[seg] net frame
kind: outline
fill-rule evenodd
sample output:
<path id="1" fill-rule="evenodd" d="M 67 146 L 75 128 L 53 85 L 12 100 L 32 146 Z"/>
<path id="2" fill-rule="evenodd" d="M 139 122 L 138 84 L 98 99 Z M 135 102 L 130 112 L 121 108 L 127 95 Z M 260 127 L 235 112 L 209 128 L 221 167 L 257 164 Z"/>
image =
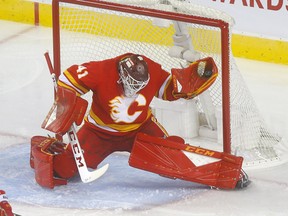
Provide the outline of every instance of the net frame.
<path id="1" fill-rule="evenodd" d="M 87 7 L 97 8 L 106 10 L 138 15 L 180 22 L 190 23 L 217 28 L 220 32 L 220 37 L 221 61 L 219 66 L 221 69 L 221 110 L 223 121 L 222 120 L 223 152 L 232 153 L 232 139 L 243 139 L 232 131 L 231 125 L 239 124 L 231 114 L 231 104 L 235 103 L 235 97 L 231 97 L 231 91 L 230 87 L 233 85 L 240 85 L 231 79 L 232 68 L 236 68 L 231 49 L 231 30 L 233 23 L 233 19 L 225 14 L 221 13 L 215 13 L 214 9 L 204 8 L 206 9 L 204 14 L 199 11 L 198 6 L 193 7 L 193 15 L 191 15 L 191 10 L 185 13 L 185 5 L 184 1 L 168 0 L 175 5 L 180 4 L 184 4 L 183 9 L 184 13 L 180 13 L 152 8 L 154 2 L 160 2 L 156 0 L 140 1 L 125 0 L 125 4 L 106 1 L 92 0 L 53 0 L 52 4 L 53 10 L 53 48 L 54 66 L 57 78 L 60 74 L 62 69 L 61 66 L 61 58 L 60 17 L 60 4 L 64 3 Z M 259 133 L 260 139 L 265 136 L 261 135 L 266 133 L 265 138 L 259 145 L 262 149 L 261 151 L 256 148 L 251 157 L 259 157 L 263 162 L 270 158 L 275 161 L 279 160 L 279 157 L 274 155 L 274 149 L 270 155 L 269 150 L 263 157 L 261 152 L 268 149 L 265 144 L 271 141 L 275 143 L 279 143 L 282 142 L 282 138 L 271 134 L 260 129 L 255 133 Z M 253 148 L 248 146 L 258 145 L 256 144 L 246 143 L 244 147 Z M 134 3 L 139 4 L 140 2 L 144 2 L 145 6 L 135 6 Z M 245 118 L 254 117 L 253 115 L 251 116 L 245 114 Z M 257 124 L 261 124 L 263 122 L 257 120 Z M 258 114 L 258 110 L 256 108 L 254 113 Z M 256 131 L 248 131 L 248 133 L 253 133 Z M 239 106 L 242 106 L 241 102 Z"/>
<path id="2" fill-rule="evenodd" d="M 229 48 L 230 40 L 229 23 L 222 20 L 209 18 L 171 12 L 147 8 L 144 11 L 143 8 L 130 5 L 124 5 L 116 3 L 110 2 L 87 0 L 55 0 L 52 2 L 53 12 L 52 10 L 53 22 L 53 46 L 54 66 L 56 77 L 60 77 L 59 76 L 61 72 L 60 49 L 60 37 L 59 2 L 74 4 L 111 10 L 122 12 L 135 14 L 158 18 L 175 20 L 184 22 L 188 22 L 197 23 L 203 25 L 211 26 L 219 28 L 221 31 L 221 39 L 222 61 L 222 89 L 223 113 L 228 113 L 223 116 L 223 151 L 227 153 L 231 153 L 231 144 L 230 121 L 230 106 L 229 108 L 230 100 L 229 76 L 230 66 L 229 60 L 230 58 L 230 52 Z"/>

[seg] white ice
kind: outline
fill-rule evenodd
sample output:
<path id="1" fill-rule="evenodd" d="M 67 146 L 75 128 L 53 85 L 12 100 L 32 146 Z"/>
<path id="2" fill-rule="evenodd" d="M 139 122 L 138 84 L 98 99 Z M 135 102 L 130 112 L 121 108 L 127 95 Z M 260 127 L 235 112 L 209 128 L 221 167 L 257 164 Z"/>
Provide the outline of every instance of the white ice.
<path id="1" fill-rule="evenodd" d="M 247 170 L 253 183 L 247 189 L 239 191 L 232 191 L 212 190 L 204 186 L 178 180 L 172 180 L 129 167 L 126 154 L 116 154 L 106 159 L 111 165 L 107 173 L 98 181 L 87 184 L 82 184 L 78 178 L 74 179 L 66 186 L 58 187 L 53 190 L 43 189 L 35 183 L 33 171 L 29 168 L 29 146 L 30 138 L 35 135 L 47 135 L 46 131 L 42 130 L 40 126 L 53 102 L 53 87 L 43 54 L 48 50 L 52 53 L 52 36 L 51 29 L 4 21 L 0 21 L 0 112 L 0 188 L 6 191 L 12 205 L 14 212 L 25 216 L 76 215 L 153 215 L 161 216 L 174 215 L 201 215 L 206 216 L 237 215 L 281 216 L 288 215 L 288 164 L 263 169 Z M 286 135 L 288 130 L 288 105 L 287 101 L 288 89 L 288 66 L 260 62 L 236 58 L 236 61 L 265 120 L 271 129 L 282 135 Z"/>

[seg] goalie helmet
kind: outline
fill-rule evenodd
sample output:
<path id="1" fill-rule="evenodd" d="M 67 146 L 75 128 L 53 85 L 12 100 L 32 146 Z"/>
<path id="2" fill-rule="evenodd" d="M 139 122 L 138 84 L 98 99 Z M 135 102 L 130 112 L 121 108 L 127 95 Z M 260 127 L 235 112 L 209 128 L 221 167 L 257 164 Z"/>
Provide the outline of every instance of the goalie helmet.
<path id="1" fill-rule="evenodd" d="M 150 77 L 147 64 L 144 60 L 142 56 L 133 54 L 127 57 L 126 57 L 119 62 L 119 72 L 120 78 L 118 82 L 123 84 L 124 92 L 125 96 L 127 97 L 131 97 L 135 95 L 135 94 L 146 86 L 149 81 Z"/>

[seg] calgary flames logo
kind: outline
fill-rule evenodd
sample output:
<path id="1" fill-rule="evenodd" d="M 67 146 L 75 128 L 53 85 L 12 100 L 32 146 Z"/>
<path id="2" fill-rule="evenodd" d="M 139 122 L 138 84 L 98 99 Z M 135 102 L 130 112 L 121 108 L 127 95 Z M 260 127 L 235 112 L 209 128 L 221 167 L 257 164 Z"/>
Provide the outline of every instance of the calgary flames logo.
<path id="1" fill-rule="evenodd" d="M 146 104 L 146 100 L 144 96 L 140 94 L 135 98 L 132 98 L 128 97 L 118 96 L 111 100 L 109 105 L 111 108 L 110 115 L 113 120 L 117 123 L 121 122 L 130 123 L 134 122 L 140 115 L 143 112 L 141 111 L 136 111 L 132 114 L 128 112 L 128 111 L 132 104 L 136 102 L 138 104 L 138 108 L 140 106 L 145 106 Z"/>

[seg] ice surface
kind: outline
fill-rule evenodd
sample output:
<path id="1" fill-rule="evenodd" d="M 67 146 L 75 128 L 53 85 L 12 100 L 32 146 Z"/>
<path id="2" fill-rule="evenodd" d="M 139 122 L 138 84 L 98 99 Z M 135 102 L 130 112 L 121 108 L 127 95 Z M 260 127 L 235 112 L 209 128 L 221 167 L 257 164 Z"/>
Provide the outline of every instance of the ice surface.
<path id="1" fill-rule="evenodd" d="M 127 154 L 113 154 L 104 161 L 110 163 L 110 167 L 106 174 L 97 181 L 86 184 L 81 183 L 79 178 L 72 179 L 67 186 L 58 187 L 52 190 L 42 188 L 35 183 L 33 170 L 29 168 L 29 141 L 31 136 L 48 134 L 39 127 L 53 102 L 53 88 L 43 54 L 47 51 L 52 51 L 51 29 L 31 26 L 5 21 L 0 21 L 0 76 L 0 180 L 0 188 L 6 191 L 14 211 L 25 216 L 52 215 L 60 216 L 69 215 L 150 215 L 165 216 L 172 215 L 235 216 L 241 215 L 254 216 L 283 216 L 288 215 L 288 164 L 264 169 L 248 170 L 248 174 L 253 182 L 248 189 L 237 191 L 231 191 L 211 190 L 204 186 L 183 181 L 167 179 L 154 174 L 128 167 Z M 241 59 L 236 59 L 239 67 L 264 118 L 269 126 L 284 136 L 288 131 L 288 103 L 287 99 L 288 91 L 288 66 L 278 65 Z"/>
<path id="2" fill-rule="evenodd" d="M 114 154 L 107 158 L 103 163 L 107 163 L 111 164 L 107 173 L 97 181 L 85 184 L 81 182 L 80 178 L 76 177 L 70 181 L 66 186 L 57 187 L 53 190 L 43 188 L 36 184 L 34 177 L 34 172 L 29 165 L 29 143 L 18 145 L 14 145 L 1 151 L 0 156 L 0 164 L 10 161 L 6 166 L 1 168 L 1 187 L 4 187 L 9 192 L 11 201 L 21 202 L 35 205 L 59 207 L 86 209 L 121 209 L 125 210 L 138 209 L 149 209 L 154 206 L 181 200 L 186 197 L 194 194 L 201 193 L 209 188 L 202 185 L 199 185 L 184 181 L 167 179 L 154 174 L 129 167 L 128 162 L 128 155 L 124 154 Z M 79 199 L 78 203 L 74 198 Z"/>

